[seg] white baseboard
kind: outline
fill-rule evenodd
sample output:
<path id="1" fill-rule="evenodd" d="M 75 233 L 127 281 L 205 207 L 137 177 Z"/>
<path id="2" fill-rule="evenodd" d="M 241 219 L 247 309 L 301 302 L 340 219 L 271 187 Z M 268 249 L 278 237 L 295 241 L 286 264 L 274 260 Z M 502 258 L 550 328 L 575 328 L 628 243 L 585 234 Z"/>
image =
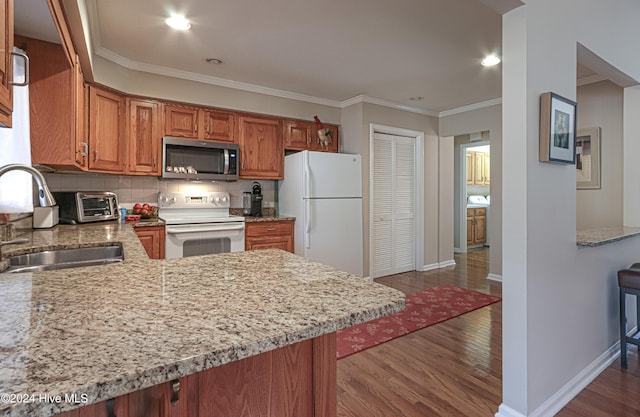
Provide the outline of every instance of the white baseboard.
<path id="1" fill-rule="evenodd" d="M 445 261 L 439 263 L 439 267 L 442 268 L 450 266 L 455 266 L 456 264 L 455 260 L 453 259 Z"/>
<path id="2" fill-rule="evenodd" d="M 497 412 L 494 417 L 526 417 L 524 415 L 509 407 L 504 404 L 500 404 L 498 412 Z"/>
<path id="3" fill-rule="evenodd" d="M 439 263 L 432 263 L 434 264 L 425 265 L 423 266 L 421 271 L 427 271 L 436 269 L 440 268 Z"/>
<path id="4" fill-rule="evenodd" d="M 550 417 L 555 415 L 564 407 L 602 372 L 618 358 L 620 354 L 620 346 L 619 341 L 609 347 L 609 348 L 543 403 L 527 416 L 520 413 L 502 403 L 494 417 Z M 628 332 L 631 333 L 636 331 L 637 327 Z"/>
<path id="5" fill-rule="evenodd" d="M 500 275 L 489 273 L 486 279 L 498 282 L 503 282 L 502 277 L 501 275 Z"/>
<path id="6" fill-rule="evenodd" d="M 466 251 L 465 251 L 460 248 L 455 248 L 454 246 L 454 253 L 466 253 Z"/>
<path id="7" fill-rule="evenodd" d="M 456 265 L 456 263 L 454 259 L 446 261 L 431 264 L 425 265 L 422 267 L 421 271 L 428 271 Z"/>

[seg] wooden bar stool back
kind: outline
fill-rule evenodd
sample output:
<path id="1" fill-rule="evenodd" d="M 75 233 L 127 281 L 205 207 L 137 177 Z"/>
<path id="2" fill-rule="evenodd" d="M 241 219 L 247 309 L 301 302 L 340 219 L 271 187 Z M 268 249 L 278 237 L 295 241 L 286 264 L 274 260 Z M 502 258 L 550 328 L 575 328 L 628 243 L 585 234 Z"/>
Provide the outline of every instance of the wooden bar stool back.
<path id="1" fill-rule="evenodd" d="M 627 360 L 627 344 L 632 343 L 640 348 L 640 340 L 637 338 L 640 332 L 636 332 L 632 335 L 627 335 L 626 299 L 626 294 L 631 294 L 636 296 L 636 301 L 637 305 L 636 312 L 638 328 L 640 331 L 640 263 L 635 263 L 628 268 L 618 271 L 618 282 L 620 290 L 620 338 L 621 360 L 621 366 L 626 369 L 628 367 Z"/>

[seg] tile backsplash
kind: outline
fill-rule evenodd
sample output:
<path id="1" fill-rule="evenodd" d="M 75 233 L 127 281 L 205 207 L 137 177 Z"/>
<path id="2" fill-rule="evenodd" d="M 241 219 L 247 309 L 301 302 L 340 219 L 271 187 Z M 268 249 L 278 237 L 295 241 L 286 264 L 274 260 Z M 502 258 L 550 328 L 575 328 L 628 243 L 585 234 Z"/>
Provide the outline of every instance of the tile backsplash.
<path id="1" fill-rule="evenodd" d="M 47 183 L 52 191 L 110 191 L 116 193 L 120 204 L 128 206 L 138 202 L 144 202 L 156 204 L 158 192 L 221 191 L 229 192 L 231 199 L 231 207 L 242 208 L 242 192 L 251 191 L 254 180 L 240 180 L 233 182 L 203 182 L 172 180 L 163 180 L 155 177 L 139 176 L 125 176 L 83 173 L 79 174 L 71 173 L 44 173 Z M 269 208 L 274 207 L 276 180 L 258 180 L 262 187 L 263 199 L 263 208 Z"/>

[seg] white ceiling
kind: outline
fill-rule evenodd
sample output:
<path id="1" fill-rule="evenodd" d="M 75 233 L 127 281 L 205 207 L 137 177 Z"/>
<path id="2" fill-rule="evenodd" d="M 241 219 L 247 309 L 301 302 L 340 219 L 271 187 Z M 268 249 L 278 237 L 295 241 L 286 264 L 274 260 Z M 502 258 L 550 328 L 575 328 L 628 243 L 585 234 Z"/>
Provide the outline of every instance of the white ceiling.
<path id="1" fill-rule="evenodd" d="M 490 68 L 481 67 L 480 61 L 488 53 L 500 53 L 501 37 L 501 15 L 487 4 L 504 11 L 508 4 L 517 5 L 517 0 L 292 0 L 163 0 L 86 0 L 95 53 L 131 68 L 220 84 L 231 81 L 241 88 L 258 86 L 302 95 L 338 103 L 362 95 L 408 106 L 432 113 L 499 98 L 501 94 L 501 65 Z M 20 0 L 15 2 L 15 24 L 17 33 L 48 40 L 57 38 L 44 0 Z M 191 21 L 191 30 L 184 32 L 172 31 L 163 21 L 173 12 L 184 13 Z M 224 60 L 220 66 L 204 62 L 209 56 Z M 424 97 L 419 101 L 408 100 L 415 96 Z"/>

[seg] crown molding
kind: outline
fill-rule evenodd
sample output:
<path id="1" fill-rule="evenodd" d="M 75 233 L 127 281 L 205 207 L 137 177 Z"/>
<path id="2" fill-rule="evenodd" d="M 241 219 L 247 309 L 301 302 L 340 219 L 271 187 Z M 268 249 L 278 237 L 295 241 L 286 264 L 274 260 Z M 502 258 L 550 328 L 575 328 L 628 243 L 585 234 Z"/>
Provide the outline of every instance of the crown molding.
<path id="1" fill-rule="evenodd" d="M 438 113 L 438 117 L 444 117 L 462 113 L 493 106 L 498 105 L 502 103 L 502 97 L 489 100 L 464 106 L 444 111 Z"/>
<path id="2" fill-rule="evenodd" d="M 345 108 L 354 104 L 361 103 L 368 103 L 410 112 L 421 114 L 429 116 L 438 117 L 438 113 L 424 109 L 406 105 L 395 102 L 388 100 L 372 97 L 364 95 L 359 95 L 352 98 L 345 100 L 340 103 L 340 108 Z"/>
<path id="3" fill-rule="evenodd" d="M 599 82 L 607 80 L 607 78 L 606 77 L 599 74 L 589 76 L 580 78 L 577 81 L 577 86 L 581 86 Z"/>

